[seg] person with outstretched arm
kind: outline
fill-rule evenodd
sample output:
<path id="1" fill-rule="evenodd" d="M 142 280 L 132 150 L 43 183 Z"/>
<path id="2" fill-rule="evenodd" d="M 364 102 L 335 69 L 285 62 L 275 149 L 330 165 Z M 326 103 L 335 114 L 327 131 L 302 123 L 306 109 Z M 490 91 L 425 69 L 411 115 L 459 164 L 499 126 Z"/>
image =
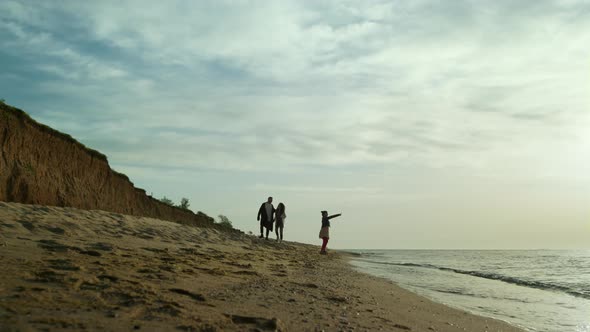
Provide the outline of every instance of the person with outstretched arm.
<path id="1" fill-rule="evenodd" d="M 327 211 L 321 211 L 322 217 L 322 226 L 320 231 L 319 236 L 323 241 L 323 243 L 321 249 L 320 254 L 327 254 L 326 248 L 329 240 L 330 219 L 338 217 L 342 215 L 342 213 L 329 216 Z"/>
<path id="2" fill-rule="evenodd" d="M 267 202 L 262 203 L 258 211 L 257 220 L 260 221 L 260 238 L 264 238 L 263 231 L 266 227 L 266 238 L 268 241 L 269 232 L 273 231 L 273 228 L 275 209 L 272 204 L 273 198 L 268 196 Z"/>

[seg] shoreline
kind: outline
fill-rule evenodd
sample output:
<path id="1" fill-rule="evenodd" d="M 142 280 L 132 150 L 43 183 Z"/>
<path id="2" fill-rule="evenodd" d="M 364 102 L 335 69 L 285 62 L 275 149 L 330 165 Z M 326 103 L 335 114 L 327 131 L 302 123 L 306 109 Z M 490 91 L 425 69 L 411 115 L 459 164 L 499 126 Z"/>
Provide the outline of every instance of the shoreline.
<path id="1" fill-rule="evenodd" d="M 527 327 L 513 324 L 508 321 L 491 316 L 481 314 L 476 312 L 470 311 L 468 309 L 457 307 L 450 303 L 446 303 L 435 300 L 428 297 L 412 290 L 404 287 L 394 280 L 386 277 L 377 276 L 367 272 L 363 272 L 360 267 L 354 266 L 351 261 L 358 257 L 362 257 L 362 254 L 357 253 L 353 252 L 347 252 L 346 250 L 342 250 L 347 259 L 347 262 L 353 270 L 371 277 L 383 280 L 383 282 L 393 284 L 393 285 L 418 297 L 423 298 L 435 304 L 440 305 L 472 315 L 483 318 L 490 319 L 506 324 L 514 328 L 518 331 L 528 331 Z"/>
<path id="2" fill-rule="evenodd" d="M 95 330 L 122 331 L 132 330 L 225 331 L 417 331 L 524 331 L 501 321 L 472 314 L 430 300 L 402 288 L 391 281 L 355 270 L 349 262 L 351 256 L 345 252 L 333 250 L 328 256 L 318 255 L 318 246 L 289 242 L 277 243 L 242 234 L 226 234 L 214 229 L 199 228 L 155 219 L 127 216 L 115 213 L 0 202 L 0 263 L 7 268 L 0 278 L 0 326 L 3 331 L 19 331 L 57 329 L 66 331 Z"/>

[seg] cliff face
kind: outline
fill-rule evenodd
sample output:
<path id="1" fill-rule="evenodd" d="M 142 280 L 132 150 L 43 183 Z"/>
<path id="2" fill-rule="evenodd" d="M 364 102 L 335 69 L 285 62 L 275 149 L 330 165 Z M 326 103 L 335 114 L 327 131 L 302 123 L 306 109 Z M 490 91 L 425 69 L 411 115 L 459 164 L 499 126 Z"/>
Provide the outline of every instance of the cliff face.
<path id="1" fill-rule="evenodd" d="M 203 214 L 195 214 L 189 211 L 169 206 L 147 195 L 144 190 L 136 188 L 125 175 L 116 172 L 111 169 L 105 156 L 99 152 L 89 149 L 69 136 L 34 121 L 24 112 L 0 102 L 0 201 L 111 211 L 124 214 L 149 217 L 202 226 L 213 226 L 212 219 Z"/>

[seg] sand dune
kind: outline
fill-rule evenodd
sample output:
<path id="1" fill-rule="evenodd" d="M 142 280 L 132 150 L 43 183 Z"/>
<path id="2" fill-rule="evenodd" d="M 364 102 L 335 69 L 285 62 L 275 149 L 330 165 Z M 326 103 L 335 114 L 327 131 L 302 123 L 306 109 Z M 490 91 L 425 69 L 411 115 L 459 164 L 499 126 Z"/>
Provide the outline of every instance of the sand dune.
<path id="1" fill-rule="evenodd" d="M 2 269 L 0 280 L 0 331 L 70 331 L 89 330 L 126 331 L 133 330 L 156 331 L 497 331 L 519 331 L 505 323 L 472 315 L 437 304 L 401 289 L 389 282 L 353 271 L 348 265 L 344 254 L 318 255 L 318 247 L 288 242 L 279 244 L 240 234 L 226 234 L 214 229 L 203 229 L 155 219 L 134 217 L 113 213 L 0 202 L 0 262 Z"/>

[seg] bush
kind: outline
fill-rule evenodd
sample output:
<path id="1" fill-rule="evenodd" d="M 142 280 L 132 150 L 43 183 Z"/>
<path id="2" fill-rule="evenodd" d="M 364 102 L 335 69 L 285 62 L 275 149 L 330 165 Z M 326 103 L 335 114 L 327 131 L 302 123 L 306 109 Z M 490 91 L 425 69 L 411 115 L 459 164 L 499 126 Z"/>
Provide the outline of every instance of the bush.
<path id="1" fill-rule="evenodd" d="M 173 201 L 168 198 L 165 196 L 159 200 L 163 203 L 170 206 L 174 206 L 174 205 Z"/>
<path id="2" fill-rule="evenodd" d="M 220 214 L 219 217 L 218 215 L 219 220 L 218 224 L 223 227 L 233 229 L 233 226 L 231 221 L 225 216 Z"/>
<path id="3" fill-rule="evenodd" d="M 186 198 L 182 198 L 181 201 L 180 205 L 177 207 L 180 207 L 182 209 L 188 210 L 188 209 L 190 205 L 189 200 Z"/>

